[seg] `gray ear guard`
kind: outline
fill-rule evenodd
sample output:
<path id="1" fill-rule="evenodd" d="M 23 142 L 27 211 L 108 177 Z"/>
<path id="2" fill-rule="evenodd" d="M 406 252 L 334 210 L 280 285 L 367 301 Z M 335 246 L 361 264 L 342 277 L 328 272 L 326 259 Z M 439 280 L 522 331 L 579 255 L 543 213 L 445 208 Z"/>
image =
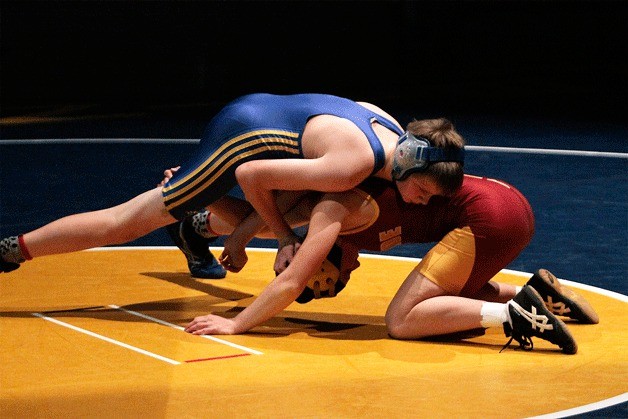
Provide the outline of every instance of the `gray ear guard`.
<path id="1" fill-rule="evenodd" d="M 409 132 L 405 132 L 400 138 L 394 153 L 392 176 L 394 180 L 403 180 L 413 173 L 423 171 L 427 169 L 431 163 L 451 161 L 464 163 L 464 149 L 445 149 L 431 146 L 429 140 L 423 137 L 416 137 Z"/>

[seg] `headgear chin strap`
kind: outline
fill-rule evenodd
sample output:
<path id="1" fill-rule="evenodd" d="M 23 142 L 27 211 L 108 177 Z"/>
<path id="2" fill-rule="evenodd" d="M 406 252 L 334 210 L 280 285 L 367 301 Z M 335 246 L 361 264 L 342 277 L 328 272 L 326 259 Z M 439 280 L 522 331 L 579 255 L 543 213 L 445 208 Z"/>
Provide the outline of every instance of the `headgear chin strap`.
<path id="1" fill-rule="evenodd" d="M 432 146 L 428 139 L 421 137 L 417 137 L 409 132 L 405 132 L 399 139 L 397 146 L 394 153 L 392 176 L 396 180 L 403 180 L 413 173 L 425 171 L 431 163 L 452 161 L 464 163 L 464 149 L 445 149 Z"/>

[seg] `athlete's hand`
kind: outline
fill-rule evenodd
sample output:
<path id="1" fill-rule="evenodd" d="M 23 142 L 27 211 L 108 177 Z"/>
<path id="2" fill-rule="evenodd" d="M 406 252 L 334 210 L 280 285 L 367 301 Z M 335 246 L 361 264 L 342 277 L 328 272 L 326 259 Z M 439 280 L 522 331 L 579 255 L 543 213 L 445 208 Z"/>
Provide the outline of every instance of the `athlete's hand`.
<path id="1" fill-rule="evenodd" d="M 277 275 L 281 273 L 288 267 L 301 244 L 301 239 L 295 235 L 290 235 L 292 236 L 287 236 L 279 240 L 279 246 L 274 265 L 274 270 Z"/>
<path id="2" fill-rule="evenodd" d="M 225 269 L 231 272 L 237 273 L 245 266 L 248 261 L 248 257 L 245 250 L 246 243 L 243 244 L 233 236 L 228 236 L 224 242 L 224 249 L 219 258 L 220 262 Z"/>
<path id="3" fill-rule="evenodd" d="M 219 335 L 235 334 L 235 323 L 233 319 L 229 319 L 219 316 L 210 314 L 208 315 L 196 317 L 193 321 L 189 323 L 185 329 L 186 332 L 196 335 L 221 334 Z"/>
<path id="4" fill-rule="evenodd" d="M 164 178 L 158 186 L 164 186 L 173 176 L 180 168 L 180 165 L 176 167 L 164 170 Z"/>

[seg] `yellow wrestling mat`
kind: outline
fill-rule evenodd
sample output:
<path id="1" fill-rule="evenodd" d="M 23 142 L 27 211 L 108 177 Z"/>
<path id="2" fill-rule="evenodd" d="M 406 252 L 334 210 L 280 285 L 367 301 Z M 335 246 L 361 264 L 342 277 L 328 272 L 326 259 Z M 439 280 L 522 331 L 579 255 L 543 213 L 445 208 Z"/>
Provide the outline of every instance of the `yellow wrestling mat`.
<path id="1" fill-rule="evenodd" d="M 206 337 L 188 335 L 181 328 L 196 316 L 218 311 L 233 316 L 252 301 L 273 277 L 272 264 L 274 252 L 250 249 L 248 266 L 239 274 L 229 274 L 225 280 L 194 280 L 188 275 L 183 256 L 173 248 L 111 248 L 43 258 L 25 264 L 16 272 L 0 275 L 0 416 L 4 418 L 185 417 L 221 418 L 278 417 L 302 418 L 413 417 L 526 417 L 550 414 L 606 401 L 626 399 L 628 369 L 626 296 L 568 282 L 593 304 L 600 316 L 600 325 L 568 324 L 580 347 L 576 356 L 563 355 L 558 348 L 537 338 L 532 352 L 509 349 L 499 352 L 506 339 L 500 329 L 491 329 L 486 335 L 462 341 L 398 341 L 388 338 L 383 317 L 388 303 L 416 260 L 361 256 L 361 265 L 339 297 L 289 306 L 282 314 L 246 335 Z M 503 271 L 496 279 L 522 285 L 529 276 Z"/>

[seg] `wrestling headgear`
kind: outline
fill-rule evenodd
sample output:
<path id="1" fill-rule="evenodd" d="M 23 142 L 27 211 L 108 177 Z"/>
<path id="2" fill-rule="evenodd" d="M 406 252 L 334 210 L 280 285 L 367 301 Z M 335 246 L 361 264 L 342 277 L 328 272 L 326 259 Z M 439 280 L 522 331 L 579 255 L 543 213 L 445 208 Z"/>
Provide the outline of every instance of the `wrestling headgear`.
<path id="1" fill-rule="evenodd" d="M 413 173 L 426 170 L 431 163 L 438 162 L 446 162 L 451 161 L 464 163 L 464 149 L 445 149 L 432 146 L 428 139 L 421 137 L 417 137 L 409 132 L 405 132 L 399 139 L 397 146 L 394 153 L 392 176 L 396 180 L 403 180 Z"/>
<path id="2" fill-rule="evenodd" d="M 308 282 L 307 286 L 296 300 L 298 303 L 305 304 L 313 299 L 328 298 L 334 298 L 338 293 L 344 289 L 350 277 L 348 272 L 342 272 L 342 260 L 343 252 L 341 247 L 335 243 L 318 271 Z"/>

